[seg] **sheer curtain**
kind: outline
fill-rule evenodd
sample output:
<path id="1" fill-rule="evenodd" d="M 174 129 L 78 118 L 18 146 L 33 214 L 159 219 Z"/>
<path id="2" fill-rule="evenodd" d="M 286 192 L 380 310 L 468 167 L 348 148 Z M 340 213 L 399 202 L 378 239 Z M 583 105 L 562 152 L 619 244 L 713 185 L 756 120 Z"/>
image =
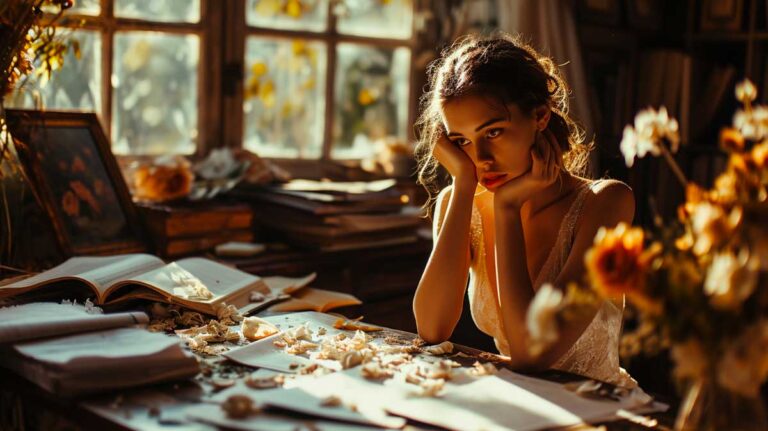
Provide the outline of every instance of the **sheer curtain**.
<path id="1" fill-rule="evenodd" d="M 519 33 L 539 51 L 553 58 L 555 62 L 561 66 L 561 70 L 572 91 L 570 103 L 571 114 L 585 129 L 588 141 L 594 136 L 593 119 L 588 98 L 590 95 L 574 18 L 574 11 L 570 0 L 501 0 L 497 2 L 498 11 L 499 29 L 513 34 Z"/>

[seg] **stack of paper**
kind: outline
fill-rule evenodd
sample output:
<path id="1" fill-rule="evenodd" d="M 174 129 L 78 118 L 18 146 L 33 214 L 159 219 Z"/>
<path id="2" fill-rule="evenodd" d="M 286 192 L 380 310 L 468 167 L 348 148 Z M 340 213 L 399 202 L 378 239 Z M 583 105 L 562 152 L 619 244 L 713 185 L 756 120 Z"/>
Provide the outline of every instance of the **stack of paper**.
<path id="1" fill-rule="evenodd" d="M 54 393 L 72 395 L 137 386 L 151 383 L 192 377 L 198 373 L 199 367 L 196 358 L 182 349 L 177 338 L 136 328 L 121 328 L 111 330 L 81 334 L 59 338 L 28 342 L 6 347 L 0 358 L 0 364 L 10 369 Z"/>

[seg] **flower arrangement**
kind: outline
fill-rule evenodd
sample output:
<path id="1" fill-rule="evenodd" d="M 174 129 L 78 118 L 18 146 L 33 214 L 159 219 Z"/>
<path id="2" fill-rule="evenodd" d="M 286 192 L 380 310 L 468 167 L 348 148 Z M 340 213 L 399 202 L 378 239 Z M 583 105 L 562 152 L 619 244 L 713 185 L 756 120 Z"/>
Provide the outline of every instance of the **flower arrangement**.
<path id="1" fill-rule="evenodd" d="M 76 41 L 70 41 L 57 33 L 55 25 L 65 11 L 74 5 L 74 0 L 5 0 L 0 6 L 0 160 L 3 159 L 10 141 L 2 114 L 2 100 L 25 83 L 30 76 L 46 81 L 51 77 L 52 73 L 63 66 L 65 56 L 69 49 L 73 49 L 76 56 L 79 57 L 79 47 Z"/>
<path id="2" fill-rule="evenodd" d="M 740 429 L 735 422 L 744 421 L 751 424 L 743 429 L 768 429 L 768 424 L 759 400 L 760 387 L 768 377 L 768 212 L 768 106 L 752 106 L 758 91 L 749 80 L 737 84 L 735 93 L 742 106 L 734 116 L 732 127 L 722 128 L 720 135 L 720 149 L 728 154 L 727 168 L 715 180 L 712 188 L 708 189 L 688 181 L 672 156 L 679 144 L 678 123 L 663 109 L 642 111 L 636 116 L 634 125 L 626 126 L 620 147 L 627 165 L 632 166 L 634 159 L 648 154 L 663 157 L 685 188 L 685 202 L 679 205 L 677 222 L 650 232 L 624 224 L 600 230 L 585 257 L 586 286 L 572 285 L 563 293 L 547 285 L 540 289 L 529 310 L 528 325 L 533 341 L 531 348 L 534 353 L 557 339 L 558 322 L 566 321 L 573 310 L 595 309 L 606 299 L 626 297 L 638 312 L 638 330 L 624 336 L 622 349 L 629 354 L 669 347 L 675 366 L 673 375 L 682 382 L 692 383 L 678 418 L 677 429 Z M 722 414 L 728 404 L 714 392 L 731 393 L 733 397 L 759 401 L 727 417 Z M 705 398 L 708 403 L 724 401 L 719 408 L 701 409 Z"/>

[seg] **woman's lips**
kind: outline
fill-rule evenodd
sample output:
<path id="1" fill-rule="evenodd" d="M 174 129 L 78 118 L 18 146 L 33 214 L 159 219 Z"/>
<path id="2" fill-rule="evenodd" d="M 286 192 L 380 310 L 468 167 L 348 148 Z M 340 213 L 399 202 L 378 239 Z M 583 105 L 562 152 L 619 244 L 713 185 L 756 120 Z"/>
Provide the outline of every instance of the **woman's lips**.
<path id="1" fill-rule="evenodd" d="M 487 188 L 492 188 L 500 184 L 509 174 L 503 173 L 498 174 L 487 174 L 483 175 L 482 181 L 483 185 Z"/>

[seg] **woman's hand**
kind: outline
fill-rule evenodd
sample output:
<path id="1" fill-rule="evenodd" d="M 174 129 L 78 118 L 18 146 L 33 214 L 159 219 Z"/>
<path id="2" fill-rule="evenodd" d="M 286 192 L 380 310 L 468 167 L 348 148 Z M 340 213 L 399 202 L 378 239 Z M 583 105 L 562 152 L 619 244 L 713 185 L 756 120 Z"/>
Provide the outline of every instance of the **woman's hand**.
<path id="1" fill-rule="evenodd" d="M 494 205 L 515 208 L 519 209 L 527 201 L 557 180 L 562 162 L 562 152 L 555 137 L 549 130 L 537 133 L 535 143 L 531 148 L 532 164 L 530 169 L 524 174 L 501 185 L 494 195 Z"/>
<path id="2" fill-rule="evenodd" d="M 455 183 L 465 183 L 474 187 L 478 183 L 475 166 L 470 157 L 461 149 L 449 140 L 446 134 L 443 131 L 433 150 L 433 154 L 441 165 L 447 170 L 452 177 Z"/>

